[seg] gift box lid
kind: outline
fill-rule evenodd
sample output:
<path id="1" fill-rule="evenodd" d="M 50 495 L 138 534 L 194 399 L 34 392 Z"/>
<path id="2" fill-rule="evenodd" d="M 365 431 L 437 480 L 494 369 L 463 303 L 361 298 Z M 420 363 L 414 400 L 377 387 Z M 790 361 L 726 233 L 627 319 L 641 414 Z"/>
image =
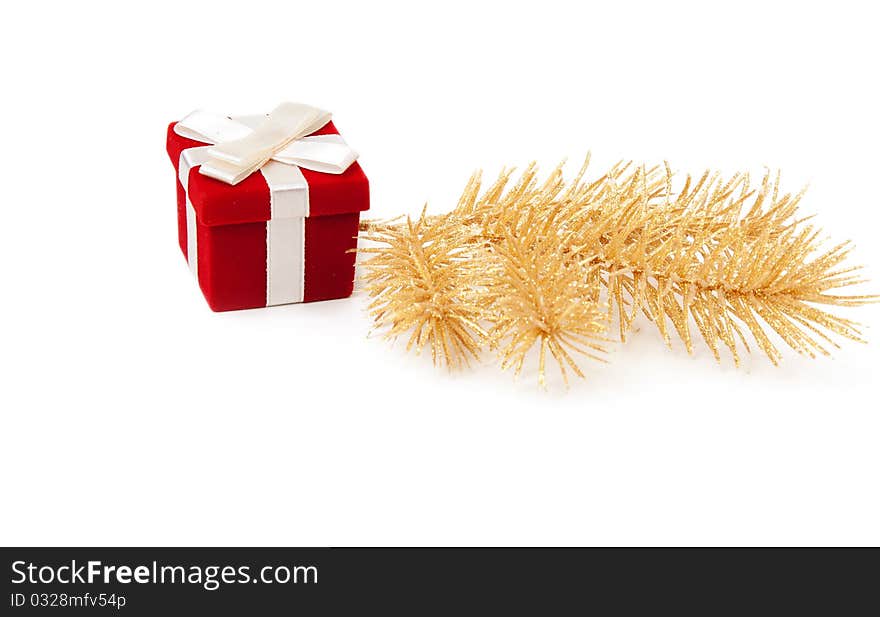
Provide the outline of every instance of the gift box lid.
<path id="1" fill-rule="evenodd" d="M 231 185 L 199 173 L 197 165 L 190 170 L 188 185 L 184 187 L 192 204 L 199 222 L 208 226 L 264 222 L 271 218 L 270 190 L 262 173 L 255 172 L 238 184 Z M 329 216 L 363 211 L 369 209 L 369 190 L 367 178 L 358 163 L 354 162 L 341 174 L 324 173 L 300 168 L 308 184 L 309 217 Z M 175 169 L 179 173 L 181 154 L 186 149 L 209 145 L 180 135 L 173 130 L 177 122 L 171 122 L 167 132 L 167 151 Z M 338 134 L 338 130 L 331 121 L 311 135 L 323 135 Z"/>

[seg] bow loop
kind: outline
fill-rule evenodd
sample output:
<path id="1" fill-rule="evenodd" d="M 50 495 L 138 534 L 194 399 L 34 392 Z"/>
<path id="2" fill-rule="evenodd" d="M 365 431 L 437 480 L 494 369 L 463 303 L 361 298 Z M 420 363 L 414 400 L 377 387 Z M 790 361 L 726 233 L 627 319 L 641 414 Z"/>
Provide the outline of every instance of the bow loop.
<path id="1" fill-rule="evenodd" d="M 173 130 L 181 136 L 214 145 L 207 150 L 208 159 L 200 166 L 200 173 L 233 185 L 237 184 L 271 160 L 324 173 L 341 174 L 357 159 L 357 154 L 337 135 L 308 136 L 329 122 L 331 113 L 307 105 L 295 103 L 282 103 L 266 117 L 255 119 L 251 117 L 236 120 L 204 111 L 193 112 L 178 123 Z"/>

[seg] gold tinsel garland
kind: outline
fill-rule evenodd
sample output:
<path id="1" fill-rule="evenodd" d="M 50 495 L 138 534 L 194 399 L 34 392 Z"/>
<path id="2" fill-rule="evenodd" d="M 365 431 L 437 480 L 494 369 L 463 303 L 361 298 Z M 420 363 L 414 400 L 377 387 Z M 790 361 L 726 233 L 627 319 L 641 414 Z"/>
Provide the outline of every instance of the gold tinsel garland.
<path id="1" fill-rule="evenodd" d="M 718 360 L 725 347 L 738 365 L 741 348 L 749 351 L 750 337 L 775 365 L 782 355 L 768 335 L 768 328 L 793 349 L 806 355 L 828 354 L 828 346 L 838 347 L 829 334 L 861 342 L 858 324 L 823 310 L 822 306 L 854 306 L 877 300 L 877 296 L 832 294 L 835 289 L 863 282 L 855 273 L 860 267 L 843 265 L 851 249 L 848 242 L 823 250 L 819 230 L 796 216 L 802 194 L 780 194 L 779 177 L 768 174 L 754 187 L 746 173 L 726 178 L 710 171 L 697 178 L 688 176 L 675 192 L 669 165 L 647 168 L 621 162 L 595 180 L 585 180 L 589 156 L 573 182 L 564 181 L 561 164 L 541 183 L 534 163 L 511 185 L 512 171 L 505 171 L 480 195 L 481 174 L 473 174 L 454 210 L 442 214 L 361 224 L 364 278 L 375 326 L 390 338 L 408 336 L 407 350 L 429 347 L 434 361 L 453 367 L 466 365 L 487 347 L 499 353 L 502 368 L 513 367 L 518 375 L 531 348 L 538 347 L 538 381 L 544 385 L 547 353 L 555 359 L 567 383 L 568 369 L 583 378 L 576 354 L 601 360 L 612 315 L 619 324 L 619 338 L 624 341 L 639 312 L 656 325 L 669 346 L 674 332 L 693 352 L 693 326 Z"/>

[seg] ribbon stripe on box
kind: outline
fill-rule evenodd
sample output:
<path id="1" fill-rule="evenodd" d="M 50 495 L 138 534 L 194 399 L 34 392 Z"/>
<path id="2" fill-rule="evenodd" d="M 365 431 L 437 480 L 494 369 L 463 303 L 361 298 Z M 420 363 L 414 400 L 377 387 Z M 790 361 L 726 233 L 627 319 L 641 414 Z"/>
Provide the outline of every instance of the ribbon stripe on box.
<path id="1" fill-rule="evenodd" d="M 266 306 L 303 301 L 305 280 L 305 219 L 310 216 L 309 184 L 300 168 L 326 174 L 342 174 L 356 161 L 357 155 L 338 134 L 309 135 L 330 122 L 330 113 L 306 105 L 284 103 L 267 116 L 247 116 L 234 119 L 204 111 L 193 112 L 175 125 L 173 131 L 180 136 L 207 145 L 183 149 L 180 154 L 178 170 L 180 182 L 186 194 L 186 252 L 189 265 L 198 279 L 199 273 L 196 211 L 190 196 L 190 172 L 197 167 L 200 174 L 234 186 L 258 170 L 269 189 L 269 216 L 266 222 Z"/>

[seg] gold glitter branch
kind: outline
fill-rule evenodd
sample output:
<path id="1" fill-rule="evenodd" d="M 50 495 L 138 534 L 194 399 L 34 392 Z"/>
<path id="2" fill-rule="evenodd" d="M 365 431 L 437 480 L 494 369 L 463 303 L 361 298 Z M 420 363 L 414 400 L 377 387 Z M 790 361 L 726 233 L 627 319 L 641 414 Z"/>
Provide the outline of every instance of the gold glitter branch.
<path id="1" fill-rule="evenodd" d="M 575 352 L 604 362 L 595 352 L 605 352 L 600 342 L 607 327 L 607 311 L 599 303 L 600 280 L 594 267 L 568 251 L 552 228 L 555 221 L 550 218 L 540 223 L 528 219 L 517 231 L 505 229 L 500 240 L 490 245 L 496 259 L 485 293 L 486 317 L 491 322 L 490 345 L 500 351 L 502 369 L 514 366 L 515 374 L 519 374 L 529 351 L 537 344 L 539 348 L 538 378 L 540 385 L 545 386 L 545 366 L 547 350 L 556 361 L 567 385 L 567 365 L 579 378 L 584 376 L 571 354 Z"/>
<path id="2" fill-rule="evenodd" d="M 816 307 L 820 305 L 853 306 L 876 300 L 875 296 L 846 296 L 827 293 L 838 288 L 864 282 L 853 274 L 858 268 L 841 266 L 850 251 L 847 243 L 823 252 L 819 230 L 794 217 L 803 193 L 779 195 L 779 180 L 766 175 L 757 191 L 750 188 L 748 176 L 739 174 L 727 180 L 705 173 L 696 183 L 689 176 L 676 196 L 666 189 L 658 196 L 653 188 L 660 182 L 671 187 L 671 172 L 666 168 L 663 172 L 638 170 L 625 177 L 610 176 L 610 198 L 572 210 L 570 220 L 580 252 L 591 256 L 606 274 L 606 282 L 619 319 L 622 339 L 640 311 L 657 326 L 669 345 L 670 339 L 669 323 L 692 353 L 692 323 L 718 360 L 722 344 L 739 363 L 738 343 L 748 351 L 746 330 L 775 365 L 782 355 L 768 335 L 767 327 L 794 350 L 807 355 L 828 354 L 826 344 L 838 346 L 827 334 L 834 334 L 857 341 L 861 340 L 857 324 Z"/>
<path id="3" fill-rule="evenodd" d="M 383 246 L 359 249 L 363 253 L 372 253 L 364 280 L 372 300 L 369 306 L 377 328 L 386 330 L 386 337 L 393 339 L 411 332 L 406 349 L 419 352 L 429 343 L 435 365 L 440 358 L 450 367 L 468 364 L 469 357 L 477 358 L 486 333 L 478 323 L 482 315 L 479 303 L 479 295 L 471 292 L 480 273 L 458 229 L 437 223 L 430 224 L 424 212 L 415 223 L 409 219 L 399 224 L 375 224 L 367 228 L 363 238 Z"/>
<path id="4" fill-rule="evenodd" d="M 860 342 L 858 324 L 829 312 L 821 306 L 854 306 L 878 300 L 876 296 L 835 294 L 837 289 L 863 282 L 845 262 L 851 250 L 848 243 L 823 250 L 819 230 L 796 216 L 802 194 L 780 194 L 779 178 L 766 175 L 755 189 L 745 173 L 726 178 L 707 172 L 697 179 L 688 176 L 676 193 L 668 165 L 647 168 L 621 162 L 593 181 L 585 180 L 589 157 L 572 182 L 564 181 L 561 164 L 541 184 L 534 163 L 511 185 L 511 171 L 505 171 L 481 194 L 480 173 L 471 177 L 456 207 L 450 213 L 411 220 L 363 223 L 365 280 L 375 325 L 393 339 L 409 332 L 408 349 L 430 345 L 434 359 L 456 367 L 478 357 L 483 346 L 498 350 L 502 367 L 519 373 L 531 349 L 538 346 L 538 380 L 544 384 L 547 351 L 555 359 L 567 383 L 567 369 L 583 377 L 574 357 L 582 355 L 599 359 L 610 304 L 619 323 L 620 340 L 624 340 L 639 313 L 654 323 L 670 346 L 673 331 L 692 353 L 694 327 L 718 360 L 723 346 L 738 364 L 740 347 L 748 351 L 750 339 L 776 364 L 782 356 L 769 333 L 804 355 L 827 354 L 832 334 Z"/>

